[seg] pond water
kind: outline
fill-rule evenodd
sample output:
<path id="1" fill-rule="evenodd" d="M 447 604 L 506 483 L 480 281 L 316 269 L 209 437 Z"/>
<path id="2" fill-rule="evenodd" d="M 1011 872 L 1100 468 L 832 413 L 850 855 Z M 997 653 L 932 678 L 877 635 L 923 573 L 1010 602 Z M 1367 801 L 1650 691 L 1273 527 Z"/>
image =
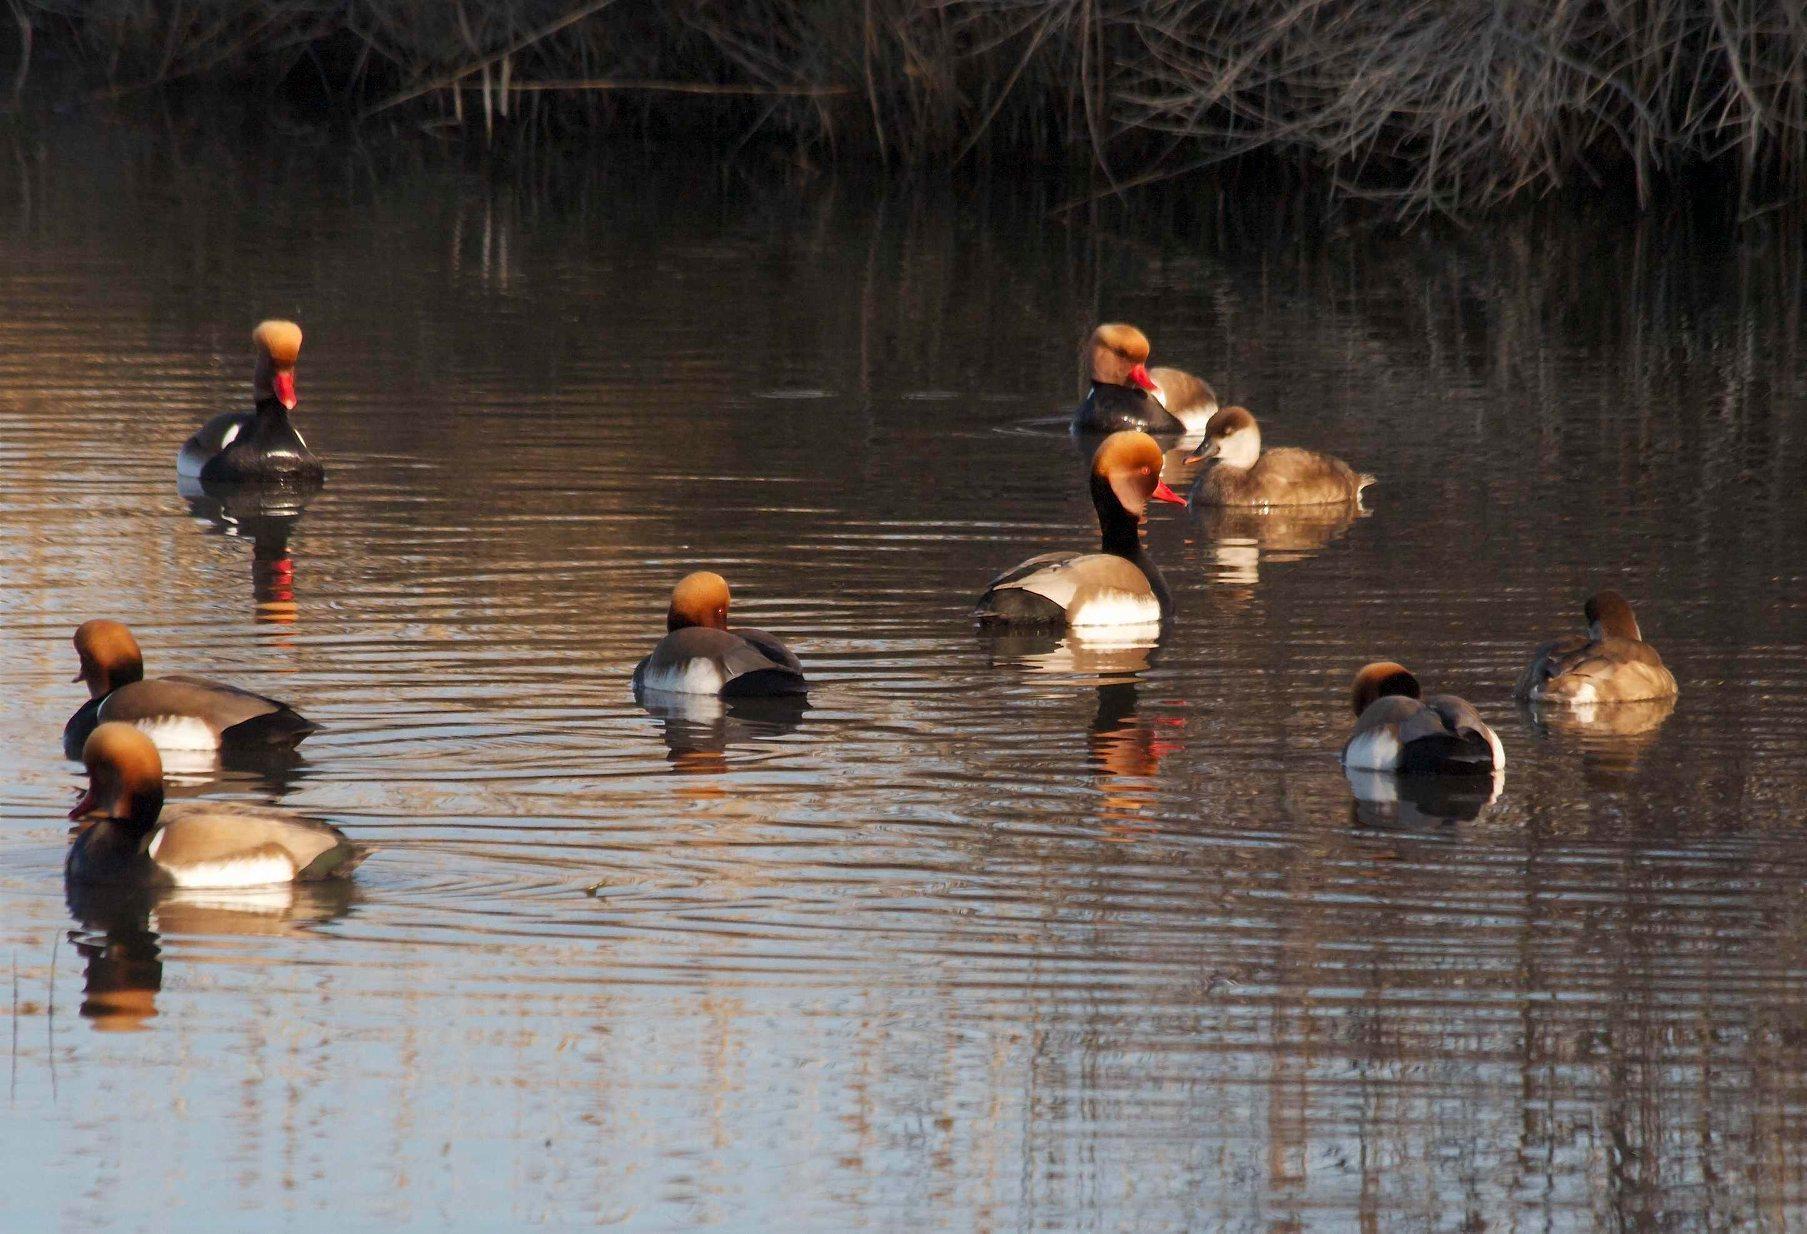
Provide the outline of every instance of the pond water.
<path id="1" fill-rule="evenodd" d="M 1157 210 L 1054 219 L 1034 186 L 993 184 L 944 194 L 636 162 L 487 177 L 287 143 L 70 127 L 7 136 L 0 207 L 0 932 L 11 967 L 9 1075 L 0 1172 L 8 1228 L 834 1230 L 1779 1230 L 1807 1221 L 1807 403 L 1800 238 L 1783 223 L 1548 217 L 1399 236 L 1299 229 L 1257 202 L 1186 225 Z M 132 623 L 152 672 L 200 671 L 287 698 L 325 726 L 292 767 L 190 770 L 177 790 L 278 804 L 330 820 L 377 848 L 346 895 L 215 895 L 144 904 L 66 899 L 61 867 L 76 767 L 60 756 L 59 727 L 82 700 L 69 633 L 95 615 Z M 1146 536 L 1175 593 L 1179 620 L 1158 646 L 980 638 L 966 614 L 990 574 L 1037 551 L 1096 544 L 1078 453 L 1054 420 L 1077 400 L 1076 343 L 1103 318 L 1141 323 L 1162 361 L 1199 371 L 1261 416 L 1267 443 L 1318 446 L 1380 476 L 1360 519 L 1217 518 L 1156 506 Z M 1337 761 L 1352 670 L 1386 656 L 1476 703 L 1509 750 L 1495 800 L 1358 802 Z M 816 683 L 800 714 L 646 711 L 627 688 L 678 575 L 704 565 L 730 578 L 740 619 L 784 635 Z M 173 456 L 195 424 L 247 399 L 250 324 L 280 313 L 305 325 L 297 420 L 330 473 L 304 511 L 227 508 L 178 493 Z M 1580 600 L 1602 584 L 1623 589 L 1683 686 L 1676 708 L 1580 731 L 1521 713 L 1509 692 L 1533 645 L 1580 626 Z"/>

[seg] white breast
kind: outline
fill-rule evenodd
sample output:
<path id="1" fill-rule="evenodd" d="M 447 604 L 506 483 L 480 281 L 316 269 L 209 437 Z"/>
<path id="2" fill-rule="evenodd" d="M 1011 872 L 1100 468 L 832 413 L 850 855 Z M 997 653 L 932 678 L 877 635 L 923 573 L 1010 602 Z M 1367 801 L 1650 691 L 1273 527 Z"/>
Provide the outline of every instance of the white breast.
<path id="1" fill-rule="evenodd" d="M 147 735 L 160 751 L 216 751 L 219 746 L 218 733 L 204 721 L 190 716 L 161 716 L 136 721 L 134 725 Z"/>

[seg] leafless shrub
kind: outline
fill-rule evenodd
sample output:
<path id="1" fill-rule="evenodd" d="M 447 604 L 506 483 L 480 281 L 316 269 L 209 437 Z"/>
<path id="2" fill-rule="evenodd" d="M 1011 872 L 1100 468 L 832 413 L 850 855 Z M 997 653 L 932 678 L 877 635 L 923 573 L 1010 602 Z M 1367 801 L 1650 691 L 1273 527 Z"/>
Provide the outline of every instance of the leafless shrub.
<path id="1" fill-rule="evenodd" d="M 105 92 L 118 95 L 182 79 L 278 78 L 330 44 L 340 50 L 328 86 L 361 115 L 447 126 L 536 125 L 539 137 L 685 109 L 732 133 L 782 136 L 807 154 L 870 153 L 893 163 L 940 165 L 972 158 L 1026 157 L 1092 164 L 1112 191 L 1256 153 L 1327 171 L 1343 193 L 1390 201 L 1402 212 L 1470 212 L 1568 185 L 1624 180 L 1646 202 L 1667 177 L 1708 167 L 1734 177 L 1747 197 L 1798 192 L 1807 173 L 1807 7 L 1794 0 L 841 0 L 8 0 L 23 36 L 17 78 L 22 84 L 30 47 L 52 38 L 77 51 Z"/>

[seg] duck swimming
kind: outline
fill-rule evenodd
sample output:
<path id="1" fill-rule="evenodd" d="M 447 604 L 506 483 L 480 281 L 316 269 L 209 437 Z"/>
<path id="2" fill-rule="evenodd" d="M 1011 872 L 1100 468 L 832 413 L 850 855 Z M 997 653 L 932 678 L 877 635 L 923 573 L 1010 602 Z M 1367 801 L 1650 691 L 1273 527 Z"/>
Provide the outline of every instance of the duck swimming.
<path id="1" fill-rule="evenodd" d="M 1142 546 L 1139 528 L 1151 500 L 1183 505 L 1183 500 L 1160 479 L 1164 453 L 1153 437 L 1138 431 L 1120 431 L 1107 436 L 1094 454 L 1090 471 L 1090 491 L 1102 534 L 1099 553 L 1057 552 L 1037 556 L 994 578 L 976 605 L 975 616 L 981 624 L 1004 626 L 1063 626 L 1086 627 L 1159 623 L 1171 616 L 1173 600 L 1161 574 Z"/>
<path id="2" fill-rule="evenodd" d="M 1356 725 L 1341 754 L 1345 767 L 1359 770 L 1392 771 L 1408 774 L 1484 774 L 1504 770 L 1505 755 L 1498 737 L 1467 701 L 1449 694 L 1420 698 L 1420 686 L 1414 675 L 1397 662 L 1374 662 L 1363 667 L 1355 677 L 1351 696 Z"/>
<path id="3" fill-rule="evenodd" d="M 289 749 L 321 728 L 284 702 L 202 678 L 182 674 L 145 681 L 141 651 L 129 629 L 115 620 L 90 620 L 77 628 L 73 640 L 82 666 L 74 680 L 87 683 L 91 698 L 66 723 L 63 740 L 66 756 L 79 759 L 86 740 L 98 724 L 117 720 L 140 728 L 165 752 L 246 748 Z"/>
<path id="4" fill-rule="evenodd" d="M 632 687 L 637 695 L 644 691 L 743 697 L 802 695 L 808 690 L 799 660 L 778 638 L 764 631 L 743 627 L 729 629 L 727 619 L 731 592 L 721 575 L 701 570 L 685 577 L 674 587 L 667 617 L 667 634 L 634 670 Z"/>
<path id="5" fill-rule="evenodd" d="M 1094 434 L 1128 430 L 1175 434 L 1202 432 L 1218 405 L 1215 393 L 1205 381 L 1177 368 L 1146 368 L 1151 344 L 1137 327 L 1121 323 L 1107 323 L 1094 330 L 1082 353 L 1082 365 L 1091 382 L 1087 395 L 1075 413 L 1071 426 L 1074 433 Z"/>
<path id="6" fill-rule="evenodd" d="M 292 321 L 268 320 L 258 324 L 252 335 L 256 358 L 253 377 L 255 405 L 251 412 L 226 412 L 212 418 L 185 442 L 178 455 L 178 475 L 213 483 L 283 482 L 297 484 L 318 484 L 323 478 L 324 468 L 292 424 L 288 413 L 298 404 L 293 376 L 302 342 L 302 329 Z"/>
<path id="7" fill-rule="evenodd" d="M 1641 631 L 1629 602 L 1617 591 L 1605 590 L 1589 598 L 1583 608 L 1589 631 L 1545 643 L 1537 649 L 1515 689 L 1515 697 L 1523 701 L 1581 706 L 1671 698 L 1678 693 L 1677 683 L 1655 649 L 1642 640 Z"/>
<path id="8" fill-rule="evenodd" d="M 1188 499 L 1191 506 L 1235 506 L 1252 507 L 1345 504 L 1356 501 L 1363 489 L 1376 481 L 1374 476 L 1353 471 L 1347 464 L 1331 456 L 1298 448 L 1284 447 L 1262 452 L 1259 427 L 1248 409 L 1234 405 L 1212 415 L 1203 441 L 1186 461 L 1218 460 L 1195 480 Z"/>
<path id="9" fill-rule="evenodd" d="M 66 858 L 66 876 L 73 882 L 134 886 L 227 889 L 346 877 L 369 852 L 332 826 L 270 808 L 234 803 L 196 802 L 165 806 L 160 757 L 149 737 L 130 725 L 114 722 L 100 724 L 87 738 L 80 754 L 89 775 L 89 787 L 69 816 L 83 822 Z"/>

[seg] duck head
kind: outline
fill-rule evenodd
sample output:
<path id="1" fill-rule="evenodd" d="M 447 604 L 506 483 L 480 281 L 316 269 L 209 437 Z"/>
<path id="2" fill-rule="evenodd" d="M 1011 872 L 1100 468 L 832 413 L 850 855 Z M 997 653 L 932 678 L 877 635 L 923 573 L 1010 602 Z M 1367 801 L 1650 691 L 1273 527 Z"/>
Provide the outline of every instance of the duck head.
<path id="1" fill-rule="evenodd" d="M 707 571 L 698 571 L 684 577 L 673 590 L 667 618 L 668 632 L 689 627 L 703 627 L 726 630 L 730 594 L 728 584 L 721 575 Z"/>
<path id="2" fill-rule="evenodd" d="M 1215 458 L 1223 465 L 1239 468 L 1251 467 L 1258 459 L 1261 451 L 1260 434 L 1255 418 L 1245 407 L 1231 406 L 1220 410 L 1213 415 L 1207 425 L 1205 438 L 1185 461 L 1192 462 Z"/>
<path id="3" fill-rule="evenodd" d="M 1149 500 L 1183 505 L 1186 501 L 1160 479 L 1165 454 L 1154 438 L 1140 431 L 1126 430 L 1113 433 L 1102 442 L 1093 456 L 1091 471 L 1091 484 L 1094 502 L 1103 518 L 1107 510 L 1107 501 L 1133 517 L 1136 522 L 1144 520 Z"/>
<path id="4" fill-rule="evenodd" d="M 283 320 L 266 320 L 256 327 L 252 336 L 257 358 L 254 374 L 254 394 L 258 402 L 274 399 L 291 411 L 297 403 L 294 380 L 294 372 L 302 342 L 302 331 L 295 322 Z"/>
<path id="5" fill-rule="evenodd" d="M 1585 603 L 1584 612 L 1589 625 L 1589 638 L 1615 637 L 1642 642 L 1641 631 L 1629 602 L 1617 590 L 1604 590 L 1590 597 Z"/>
<path id="6" fill-rule="evenodd" d="M 1145 368 L 1151 346 L 1146 336 L 1134 326 L 1122 323 L 1106 323 L 1096 328 L 1086 346 L 1086 358 L 1093 383 L 1123 386 L 1135 386 L 1152 395 L 1159 395 L 1159 388 Z"/>
<path id="7" fill-rule="evenodd" d="M 1359 717 L 1376 699 L 1388 696 L 1400 696 L 1416 699 L 1422 696 L 1420 686 L 1414 675 L 1399 663 L 1388 661 L 1369 663 L 1359 670 L 1353 681 L 1351 698 L 1354 714 Z"/>
<path id="8" fill-rule="evenodd" d="M 70 812 L 70 819 L 92 817 L 125 821 L 148 826 L 154 824 L 162 808 L 164 796 L 161 759 L 151 739 L 130 724 L 109 722 L 97 726 L 84 743 L 82 759 L 89 775 L 89 789 Z"/>
<path id="9" fill-rule="evenodd" d="M 72 681 L 87 683 L 91 698 L 103 697 L 118 687 L 141 680 L 144 674 L 140 648 L 128 628 L 117 621 L 98 619 L 87 621 L 78 627 L 73 637 L 73 643 L 80 659 L 81 669 Z"/>

